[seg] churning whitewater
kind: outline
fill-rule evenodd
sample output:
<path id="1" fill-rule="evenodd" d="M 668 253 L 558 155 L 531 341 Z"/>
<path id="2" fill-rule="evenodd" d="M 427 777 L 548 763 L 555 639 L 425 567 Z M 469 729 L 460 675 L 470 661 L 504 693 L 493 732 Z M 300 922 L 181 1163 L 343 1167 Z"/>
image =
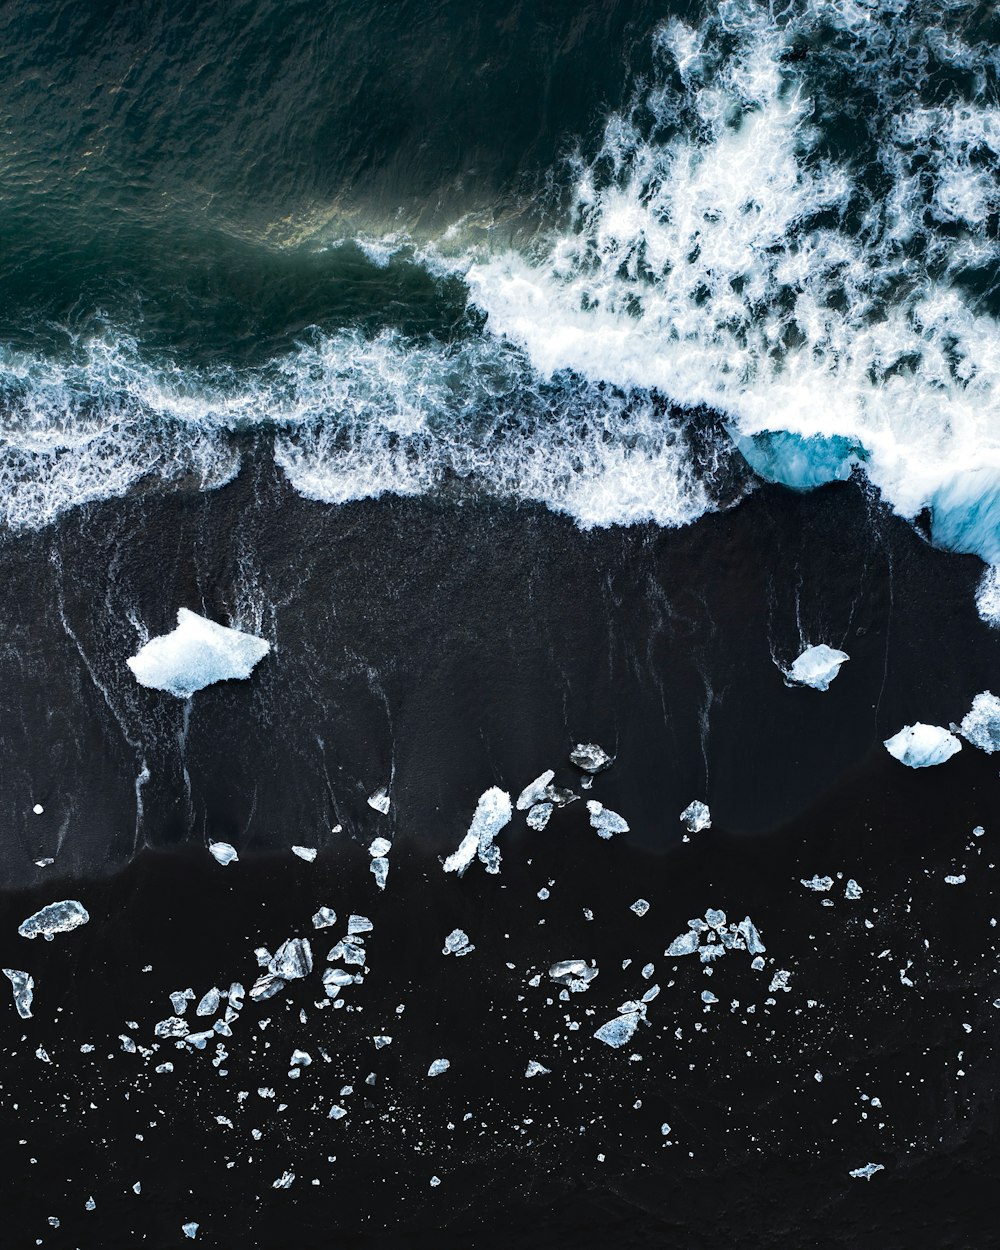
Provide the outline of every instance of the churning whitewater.
<path id="1" fill-rule="evenodd" d="M 518 251 L 463 244 L 462 222 L 435 240 L 332 240 L 322 245 L 359 247 L 370 270 L 415 270 L 441 289 L 460 280 L 466 304 L 456 325 L 415 334 L 385 316 L 380 328 L 314 326 L 292 350 L 257 365 L 190 364 L 143 347 L 142 326 L 108 325 L 102 335 L 69 341 L 63 354 L 10 348 L 0 358 L 2 518 L 13 527 L 38 527 L 79 503 L 125 493 L 145 479 L 218 487 L 239 472 L 242 439 L 270 440 L 276 462 L 301 494 L 324 502 L 435 492 L 447 481 L 510 498 L 541 502 L 588 527 L 649 521 L 675 527 L 735 501 L 757 476 L 803 490 L 862 471 L 891 507 L 908 519 L 927 513 L 934 542 L 1000 564 L 1000 363 L 996 353 L 1000 128 L 997 55 L 972 4 L 842 3 L 792 4 L 779 15 L 747 2 L 726 3 L 696 26 L 672 18 L 653 33 L 651 64 L 589 150 L 583 140 L 548 179 L 563 207 Z"/>

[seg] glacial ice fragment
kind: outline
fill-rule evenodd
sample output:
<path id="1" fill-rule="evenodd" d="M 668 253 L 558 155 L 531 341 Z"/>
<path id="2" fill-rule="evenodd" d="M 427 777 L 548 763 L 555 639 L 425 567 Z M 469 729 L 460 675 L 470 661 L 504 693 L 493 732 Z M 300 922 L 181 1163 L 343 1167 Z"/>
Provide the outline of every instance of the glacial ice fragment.
<path id="1" fill-rule="evenodd" d="M 718 909 L 708 909 L 705 914 L 705 921 L 709 928 L 719 931 L 723 929 L 726 923 L 726 913 Z"/>
<path id="2" fill-rule="evenodd" d="M 182 607 L 177 614 L 178 626 L 168 634 L 153 638 L 125 661 L 140 685 L 165 691 L 179 698 L 188 698 L 197 691 L 216 682 L 249 677 L 255 666 L 270 650 L 270 643 L 259 637 L 217 624 Z"/>
<path id="3" fill-rule="evenodd" d="M 23 921 L 17 931 L 22 937 L 33 939 L 41 934 L 46 940 L 51 940 L 54 934 L 71 931 L 87 923 L 91 917 L 81 903 L 75 900 L 66 900 L 48 905 Z"/>
<path id="4" fill-rule="evenodd" d="M 27 972 L 10 968 L 2 968 L 3 973 L 11 982 L 15 1007 L 20 1018 L 27 1019 L 32 1018 L 31 1007 L 33 998 L 34 982 L 33 977 Z"/>
<path id="5" fill-rule="evenodd" d="M 690 930 L 676 937 L 664 953 L 667 957 L 676 957 L 693 954 L 698 950 L 699 942 L 699 935 L 697 931 Z"/>
<path id="6" fill-rule="evenodd" d="M 218 1012 L 220 1004 L 220 992 L 217 988 L 213 987 L 204 995 L 198 1004 L 196 1010 L 196 1015 L 201 1016 L 210 1016 L 214 1015 Z"/>
<path id="7" fill-rule="evenodd" d="M 815 875 L 811 880 L 800 879 L 801 884 L 806 888 L 815 892 L 825 892 L 830 890 L 833 884 L 833 879 L 828 876 L 821 877 Z"/>
<path id="8" fill-rule="evenodd" d="M 543 773 L 522 790 L 516 802 L 516 810 L 526 810 L 545 800 L 547 790 L 554 777 L 554 770 L 549 769 Z"/>
<path id="9" fill-rule="evenodd" d="M 336 998 L 342 987 L 354 983 L 354 975 L 341 969 L 328 968 L 323 971 L 322 978 L 325 991 L 330 998 Z"/>
<path id="10" fill-rule="evenodd" d="M 180 1016 L 173 1016 L 157 1022 L 154 1028 L 154 1035 L 161 1038 L 184 1038 L 190 1031 L 188 1024 Z"/>
<path id="11" fill-rule="evenodd" d="M 852 1178 L 870 1180 L 874 1174 L 885 1169 L 883 1164 L 869 1163 L 861 1167 L 850 1171 L 849 1174 Z"/>
<path id="12" fill-rule="evenodd" d="M 630 910 L 640 917 L 644 916 L 650 910 L 650 904 L 646 899 L 639 898 L 630 906 Z"/>
<path id="13" fill-rule="evenodd" d="M 290 1061 L 290 1067 L 309 1066 L 312 1062 L 311 1055 L 307 1052 L 298 1049 L 294 1049 Z"/>
<path id="14" fill-rule="evenodd" d="M 776 970 L 769 987 L 769 992 L 773 993 L 779 990 L 786 992 L 790 992 L 790 984 L 789 984 L 791 973 L 786 970 Z"/>
<path id="15" fill-rule="evenodd" d="M 373 931 L 374 927 L 373 924 L 369 918 L 361 915 L 351 914 L 348 921 L 348 936 L 354 936 Z"/>
<path id="16" fill-rule="evenodd" d="M 512 818 L 512 807 L 510 795 L 497 787 L 491 787 L 480 798 L 468 832 L 455 852 L 444 861 L 444 872 L 457 872 L 461 877 L 477 854 L 489 873 L 495 874 L 499 871 L 500 851 L 493 844 L 493 840 Z"/>
<path id="17" fill-rule="evenodd" d="M 436 1077 L 445 1073 L 450 1067 L 450 1061 L 446 1059 L 441 1058 L 433 1061 L 430 1065 L 427 1074 L 428 1077 Z"/>
<path id="18" fill-rule="evenodd" d="M 983 691 L 974 697 L 970 711 L 964 717 L 960 726 L 961 735 L 973 745 L 989 754 L 1000 751 L 1000 699 L 989 691 Z"/>
<path id="19" fill-rule="evenodd" d="M 597 800 L 587 800 L 587 807 L 590 817 L 590 824 L 602 839 L 610 839 L 614 834 L 629 832 L 630 826 L 619 814 L 607 808 Z"/>
<path id="20" fill-rule="evenodd" d="M 367 800 L 368 805 L 373 809 L 383 815 L 387 814 L 390 808 L 391 802 L 387 787 L 381 787 L 372 794 Z"/>
<path id="21" fill-rule="evenodd" d="M 372 1039 L 376 1049 L 381 1049 L 386 1047 L 392 1043 L 392 1037 L 387 1035 L 376 1035 Z"/>
<path id="22" fill-rule="evenodd" d="M 190 1239 L 195 1239 L 200 1225 L 196 1222 L 187 1222 L 182 1225 L 182 1230 L 185 1236 Z"/>
<path id="23" fill-rule="evenodd" d="M 766 952 L 766 948 L 761 940 L 757 930 L 749 917 L 745 917 L 736 928 L 746 943 L 747 951 L 752 955 L 758 956 Z"/>
<path id="24" fill-rule="evenodd" d="M 905 727 L 892 737 L 884 741 L 884 745 L 891 756 L 908 767 L 915 768 L 934 766 L 945 762 L 961 749 L 961 742 L 947 730 L 940 727 L 918 722 Z"/>
<path id="25" fill-rule="evenodd" d="M 475 946 L 471 944 L 467 934 L 460 929 L 455 929 L 446 937 L 442 953 L 446 955 L 453 954 L 457 956 L 463 956 L 475 950 Z"/>
<path id="26" fill-rule="evenodd" d="M 535 831 L 543 831 L 547 825 L 553 810 L 553 805 L 547 801 L 532 805 L 528 812 L 526 819 L 527 825 Z"/>
<path id="27" fill-rule="evenodd" d="M 391 841 L 383 837 L 376 837 L 371 843 L 369 847 L 369 855 L 374 858 L 386 857 L 390 852 L 392 845 Z"/>
<path id="28" fill-rule="evenodd" d="M 369 868 L 375 879 L 376 885 L 381 890 L 385 890 L 389 868 L 389 861 L 387 857 L 382 856 L 374 858 L 370 861 Z"/>
<path id="29" fill-rule="evenodd" d="M 238 854 L 236 850 L 232 845 L 225 842 L 209 842 L 208 849 L 218 863 L 224 866 L 234 862 L 238 862 Z"/>
<path id="30" fill-rule="evenodd" d="M 538 1076 L 551 1074 L 551 1070 L 536 1061 L 532 1060 L 528 1062 L 525 1073 L 525 1078 L 532 1078 Z"/>
<path id="31" fill-rule="evenodd" d="M 711 991 L 705 990 L 701 992 L 701 1001 L 707 1005 L 718 1003 L 718 999 Z"/>
<path id="32" fill-rule="evenodd" d="M 317 848 L 293 845 L 291 848 L 292 853 L 307 862 L 314 862 L 317 856 Z"/>
<path id="33" fill-rule="evenodd" d="M 599 969 L 595 966 L 588 965 L 586 961 L 581 959 L 570 959 L 557 962 L 550 966 L 548 973 L 551 980 L 574 992 L 581 992 L 586 991 L 590 983 L 599 973 Z"/>
<path id="34" fill-rule="evenodd" d="M 711 817 L 709 807 L 699 800 L 693 800 L 681 813 L 679 818 L 691 834 L 711 827 Z"/>
<path id="35" fill-rule="evenodd" d="M 312 923 L 315 929 L 321 929 L 333 926 L 337 921 L 337 914 L 333 909 L 322 905 L 312 917 Z"/>
<path id="36" fill-rule="evenodd" d="M 345 1118 L 348 1113 L 344 1107 L 335 1104 L 331 1108 L 327 1118 L 338 1120 Z"/>
<path id="37" fill-rule="evenodd" d="M 845 899 L 852 900 L 857 900 L 862 896 L 863 890 L 854 879 L 849 879 L 846 884 L 845 891 Z"/>
<path id="38" fill-rule="evenodd" d="M 259 977 L 250 990 L 249 994 L 252 1001 L 264 1001 L 281 992 L 285 987 L 285 982 L 282 978 L 266 973 Z"/>
<path id="39" fill-rule="evenodd" d="M 274 1189 L 288 1189 L 295 1180 L 295 1174 L 286 1170 L 282 1175 L 271 1184 Z"/>
<path id="40" fill-rule="evenodd" d="M 845 652 L 834 649 L 825 644 L 807 647 L 784 673 L 787 684 L 807 686 L 820 691 L 826 691 L 839 672 L 840 666 L 850 658 Z"/>
<path id="41" fill-rule="evenodd" d="M 640 1016 L 639 1011 L 632 1011 L 623 1014 L 603 1025 L 594 1033 L 594 1037 L 612 1048 L 619 1048 L 631 1039 L 636 1030 Z"/>
<path id="42" fill-rule="evenodd" d="M 291 938 L 282 943 L 268 966 L 270 974 L 285 980 L 304 978 L 312 971 L 313 961 L 311 946 L 307 939 Z"/>
<path id="43" fill-rule="evenodd" d="M 615 759 L 606 752 L 597 743 L 578 743 L 570 753 L 570 762 L 585 772 L 591 774 L 595 774 L 609 767 Z"/>

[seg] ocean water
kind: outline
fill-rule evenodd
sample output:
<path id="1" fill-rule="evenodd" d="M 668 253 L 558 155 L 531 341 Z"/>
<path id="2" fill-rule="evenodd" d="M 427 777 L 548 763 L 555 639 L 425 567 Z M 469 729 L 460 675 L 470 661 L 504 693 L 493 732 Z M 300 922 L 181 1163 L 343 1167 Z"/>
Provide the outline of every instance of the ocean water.
<path id="1" fill-rule="evenodd" d="M 183 1246 L 261 1246 L 604 1246 L 985 1247 L 995 1227 L 998 947 L 995 894 L 997 762 L 967 739 L 945 765 L 911 771 L 882 745 L 906 724 L 957 728 L 1000 661 L 1000 23 L 995 6 L 958 0 L 726 0 L 722 3 L 240 0 L 220 5 L 12 0 L 0 16 L 0 965 L 35 978 L 31 1018 L 0 1002 L 0 1111 L 10 1227 L 18 1245 Z M 246 680 L 213 683 L 187 699 L 137 684 L 125 660 L 175 626 L 179 607 L 267 640 L 270 649 Z M 442 872 L 488 788 L 518 793 L 547 768 L 577 796 L 537 830 L 518 812 L 497 838 L 499 873 L 476 861 L 462 878 Z M 284 940 L 309 937 L 317 969 L 270 998 L 193 1015 L 205 991 L 252 984 Z M 734 925 L 749 915 L 768 947 L 758 968 L 745 951 L 667 958 L 672 941 L 720 907 Z M 81 929 L 29 944 L 16 930 L 27 915 L 58 899 L 80 899 L 91 918 Z M 790 687 L 783 676 L 803 649 L 820 643 L 850 656 L 827 692 Z M 577 742 L 599 742 L 615 760 L 588 788 L 568 754 Z M 190 984 L 186 1026 L 213 1032 L 199 1045 L 155 1031 Z M 593 960 L 601 975 L 571 993 L 546 974 L 563 959 Z M 335 952 L 352 914 L 371 919 L 358 964 Z M 645 1012 L 620 1051 L 593 1036 L 611 1018 Z M 687 835 L 679 815 L 693 799 L 710 805 L 712 826 Z M 586 801 L 606 805 L 628 828 L 600 839 Z M 361 978 L 328 998 L 319 970 L 335 966 Z M 390 842 L 385 891 L 370 872 L 374 838 Z M 477 949 L 456 959 L 442 949 L 457 927 Z M 207 850 L 221 841 L 239 853 L 225 868 Z M 318 907 L 337 910 L 335 927 L 312 929 Z"/>

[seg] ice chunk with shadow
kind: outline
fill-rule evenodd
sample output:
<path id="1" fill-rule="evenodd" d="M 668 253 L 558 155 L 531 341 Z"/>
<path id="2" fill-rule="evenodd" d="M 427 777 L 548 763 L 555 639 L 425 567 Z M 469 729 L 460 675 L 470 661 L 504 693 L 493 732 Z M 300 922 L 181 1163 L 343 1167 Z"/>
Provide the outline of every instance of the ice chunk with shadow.
<path id="1" fill-rule="evenodd" d="M 609 839 L 615 834 L 629 832 L 630 827 L 623 817 L 605 806 L 596 800 L 588 800 L 587 807 L 590 817 L 590 824 L 602 839 Z"/>
<path id="2" fill-rule="evenodd" d="M 516 810 L 526 810 L 543 801 L 547 790 L 554 777 L 554 770 L 549 769 L 543 773 L 522 790 L 516 801 Z"/>
<path id="3" fill-rule="evenodd" d="M 442 1058 L 433 1061 L 430 1065 L 427 1074 L 428 1077 L 436 1077 L 445 1073 L 450 1067 L 450 1061 Z"/>
<path id="4" fill-rule="evenodd" d="M 368 805 L 374 810 L 383 815 L 387 814 L 390 808 L 391 802 L 387 787 L 381 787 L 372 794 L 367 800 Z"/>
<path id="5" fill-rule="evenodd" d="M 615 759 L 596 743 L 578 743 L 570 753 L 570 761 L 577 767 L 588 774 L 595 774 L 609 767 Z"/>
<path id="6" fill-rule="evenodd" d="M 805 686 L 821 691 L 826 691 L 839 672 L 840 666 L 850 658 L 845 652 L 832 648 L 825 644 L 817 644 L 805 649 L 784 673 L 787 684 Z"/>
<path id="7" fill-rule="evenodd" d="M 709 807 L 704 803 L 698 800 L 693 800 L 681 813 L 679 819 L 691 833 L 695 833 L 711 827 L 711 817 Z"/>
<path id="8" fill-rule="evenodd" d="M 249 992 L 250 998 L 256 1002 L 267 1000 L 279 993 L 285 988 L 285 980 L 270 973 L 265 973 L 256 980 Z"/>
<path id="9" fill-rule="evenodd" d="M 234 862 L 238 862 L 238 854 L 235 848 L 231 844 L 224 842 L 209 842 L 208 849 L 217 862 L 224 866 Z"/>
<path id="10" fill-rule="evenodd" d="M 989 754 L 1000 751 L 1000 699 L 987 690 L 975 695 L 971 708 L 961 722 L 960 731 L 963 737 L 974 746 Z"/>
<path id="11" fill-rule="evenodd" d="M 292 938 L 283 942 L 269 964 L 268 969 L 271 975 L 284 980 L 299 979 L 308 975 L 313 969 L 313 957 L 309 940 L 300 938 Z"/>
<path id="12" fill-rule="evenodd" d="M 27 1019 L 32 1018 L 31 1007 L 33 999 L 34 983 L 33 977 L 27 972 L 10 968 L 2 968 L 3 974 L 11 981 L 14 1002 L 16 1010 L 20 1018 Z"/>
<path id="13" fill-rule="evenodd" d="M 138 682 L 145 687 L 162 690 L 179 698 L 187 698 L 204 687 L 221 681 L 248 678 L 255 666 L 270 650 L 270 643 L 259 637 L 218 624 L 182 607 L 177 614 L 178 626 L 168 634 L 153 638 L 125 661 Z"/>
<path id="14" fill-rule="evenodd" d="M 954 735 L 944 728 L 917 722 L 902 729 L 896 734 L 884 741 L 884 746 L 891 756 L 907 767 L 916 768 L 935 766 L 945 762 L 961 750 L 961 743 Z"/>
<path id="15" fill-rule="evenodd" d="M 460 929 L 455 929 L 446 937 L 442 953 L 446 955 L 453 954 L 457 956 L 463 956 L 475 950 L 475 946 L 471 944 L 467 934 Z"/>
<path id="16" fill-rule="evenodd" d="M 329 968 L 324 970 L 322 977 L 325 993 L 331 998 L 336 998 L 342 988 L 355 982 L 355 975 L 342 969 Z"/>
<path id="17" fill-rule="evenodd" d="M 48 905 L 24 920 L 18 928 L 18 932 L 21 936 L 32 940 L 40 935 L 47 940 L 51 940 L 56 933 L 69 932 L 87 923 L 90 917 L 83 905 L 77 900 L 66 900 Z"/>
<path id="18" fill-rule="evenodd" d="M 512 819 L 513 811 L 510 795 L 497 787 L 491 787 L 480 798 L 468 831 L 457 850 L 445 860 L 444 869 L 445 873 L 454 872 L 462 876 L 477 854 L 489 874 L 499 873 L 500 851 L 493 844 L 493 840 Z"/>

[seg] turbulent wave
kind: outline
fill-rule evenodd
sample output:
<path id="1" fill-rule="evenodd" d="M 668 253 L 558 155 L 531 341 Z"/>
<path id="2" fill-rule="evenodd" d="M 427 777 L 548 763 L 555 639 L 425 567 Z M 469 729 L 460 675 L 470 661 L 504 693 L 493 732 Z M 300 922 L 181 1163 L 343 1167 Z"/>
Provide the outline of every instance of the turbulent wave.
<path id="1" fill-rule="evenodd" d="M 398 234 L 354 241 L 375 271 L 405 261 L 465 282 L 473 312 L 459 329 L 416 335 L 392 328 L 314 329 L 293 351 L 255 368 L 199 369 L 149 359 L 123 331 L 74 347 L 64 361 L 27 353 L 0 356 L 2 516 L 11 525 L 40 525 L 75 503 L 123 492 L 148 479 L 216 486 L 239 470 L 239 433 L 250 430 L 273 441 L 275 459 L 298 491 L 325 502 L 436 491 L 457 481 L 502 496 L 540 501 L 588 526 L 641 521 L 681 525 L 738 496 L 733 464 L 746 462 L 758 475 L 803 490 L 862 470 L 898 512 L 911 519 L 927 511 L 934 541 L 1000 565 L 1000 357 L 996 354 L 1000 219 L 998 61 L 990 9 L 956 0 L 944 4 L 815 0 L 777 12 L 746 0 L 728 0 L 695 24 L 672 18 L 654 33 L 651 65 L 623 108 L 608 117 L 599 143 L 566 163 L 564 221 L 527 251 L 454 256 L 454 240 L 418 253 Z"/>

